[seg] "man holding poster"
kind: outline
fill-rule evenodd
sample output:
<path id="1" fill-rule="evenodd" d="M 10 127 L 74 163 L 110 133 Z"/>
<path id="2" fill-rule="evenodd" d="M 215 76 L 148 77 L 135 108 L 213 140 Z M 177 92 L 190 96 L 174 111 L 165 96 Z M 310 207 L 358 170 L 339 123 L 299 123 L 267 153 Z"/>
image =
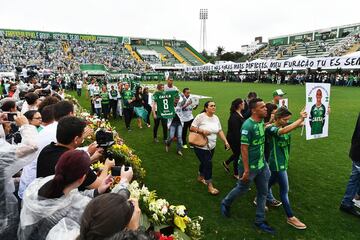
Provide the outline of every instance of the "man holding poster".
<path id="1" fill-rule="evenodd" d="M 329 111 L 330 89 L 330 84 L 318 83 L 306 83 L 306 112 L 310 113 L 309 117 L 306 122 L 306 138 L 307 140 L 326 137 L 328 136 L 329 115 Z"/>

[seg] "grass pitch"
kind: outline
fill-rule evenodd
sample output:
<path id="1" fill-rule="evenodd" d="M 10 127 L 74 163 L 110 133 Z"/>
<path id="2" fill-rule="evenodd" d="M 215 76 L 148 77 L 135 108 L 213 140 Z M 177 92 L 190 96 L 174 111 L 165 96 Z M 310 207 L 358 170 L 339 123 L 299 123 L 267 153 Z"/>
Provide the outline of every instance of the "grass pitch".
<path id="1" fill-rule="evenodd" d="M 253 226 L 255 214 L 255 208 L 252 202 L 256 194 L 255 186 L 243 197 L 235 201 L 231 209 L 232 217 L 228 219 L 223 218 L 220 213 L 220 201 L 234 186 L 236 182 L 231 176 L 225 172 L 220 164 L 232 154 L 225 151 L 222 143 L 219 139 L 213 160 L 213 178 L 214 184 L 220 191 L 219 196 L 211 196 L 204 185 L 198 183 L 196 179 L 199 162 L 192 149 L 183 149 L 184 157 L 176 156 L 175 143 L 171 147 L 169 153 L 165 152 L 164 144 L 153 142 L 152 133 L 152 128 L 137 129 L 135 118 L 132 122 L 132 132 L 126 132 L 123 120 L 112 121 L 118 132 L 135 151 L 140 157 L 147 172 L 145 182 L 150 189 L 156 189 L 159 196 L 165 198 L 173 204 L 183 204 L 188 208 L 190 216 L 200 215 L 204 217 L 203 228 L 205 235 L 205 239 L 360 239 L 360 219 L 350 216 L 339 211 L 339 205 L 345 190 L 351 170 L 351 161 L 348 156 L 351 138 L 360 108 L 360 88 L 332 87 L 330 103 L 331 107 L 331 113 L 329 125 L 329 137 L 324 139 L 305 141 L 305 136 L 300 136 L 300 129 L 293 132 L 288 174 L 290 186 L 289 198 L 295 215 L 309 227 L 305 230 L 297 230 L 286 223 L 286 216 L 282 207 L 270 209 L 266 214 L 267 222 L 277 230 L 276 236 L 258 232 Z M 286 92 L 289 99 L 289 108 L 293 115 L 293 119 L 297 119 L 300 111 L 305 104 L 305 86 L 261 84 L 222 83 L 204 82 L 183 82 L 175 81 L 175 85 L 181 90 L 185 87 L 190 87 L 192 93 L 201 95 L 212 96 L 217 106 L 216 114 L 220 119 L 224 132 L 226 133 L 230 104 L 232 100 L 238 97 L 244 98 L 249 91 L 254 91 L 267 102 L 272 100 L 272 92 L 276 89 L 281 88 Z M 89 108 L 89 100 L 82 96 L 79 100 L 83 106 Z M 273 193 L 279 199 L 278 188 L 274 186 Z M 204 100 L 194 114 L 201 112 Z M 157 136 L 161 139 L 162 133 L 161 125 Z"/>

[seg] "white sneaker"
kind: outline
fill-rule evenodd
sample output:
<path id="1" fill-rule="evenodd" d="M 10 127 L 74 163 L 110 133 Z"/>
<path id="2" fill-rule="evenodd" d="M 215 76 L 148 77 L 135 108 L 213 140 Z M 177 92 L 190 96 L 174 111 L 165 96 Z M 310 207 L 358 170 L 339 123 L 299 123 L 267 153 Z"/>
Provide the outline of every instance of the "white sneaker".
<path id="1" fill-rule="evenodd" d="M 354 205 L 355 206 L 359 208 L 360 208 L 360 200 L 353 199 Z"/>

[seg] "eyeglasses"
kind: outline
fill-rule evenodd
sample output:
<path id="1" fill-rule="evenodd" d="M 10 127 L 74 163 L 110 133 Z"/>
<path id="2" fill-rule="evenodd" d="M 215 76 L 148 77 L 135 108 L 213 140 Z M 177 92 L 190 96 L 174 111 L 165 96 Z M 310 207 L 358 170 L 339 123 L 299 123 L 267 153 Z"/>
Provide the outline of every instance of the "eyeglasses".
<path id="1" fill-rule="evenodd" d="M 216 105 L 209 105 L 209 107 L 216 107 Z"/>

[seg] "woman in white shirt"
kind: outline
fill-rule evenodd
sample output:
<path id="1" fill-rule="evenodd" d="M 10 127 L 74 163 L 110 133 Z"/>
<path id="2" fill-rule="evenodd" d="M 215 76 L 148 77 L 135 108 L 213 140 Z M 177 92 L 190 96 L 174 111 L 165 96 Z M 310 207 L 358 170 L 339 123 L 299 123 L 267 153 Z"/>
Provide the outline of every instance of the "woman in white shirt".
<path id="1" fill-rule="evenodd" d="M 191 126 L 190 130 L 194 132 L 202 134 L 207 137 L 208 141 L 207 145 L 203 147 L 194 146 L 195 153 L 198 158 L 200 162 L 199 171 L 198 181 L 208 186 L 208 192 L 213 195 L 217 195 L 220 191 L 214 187 L 212 181 L 212 160 L 216 143 L 217 136 L 219 136 L 224 143 L 227 150 L 231 148 L 222 130 L 221 125 L 219 119 L 215 114 L 216 108 L 215 102 L 209 101 L 205 103 L 203 112 L 196 116 Z"/>

